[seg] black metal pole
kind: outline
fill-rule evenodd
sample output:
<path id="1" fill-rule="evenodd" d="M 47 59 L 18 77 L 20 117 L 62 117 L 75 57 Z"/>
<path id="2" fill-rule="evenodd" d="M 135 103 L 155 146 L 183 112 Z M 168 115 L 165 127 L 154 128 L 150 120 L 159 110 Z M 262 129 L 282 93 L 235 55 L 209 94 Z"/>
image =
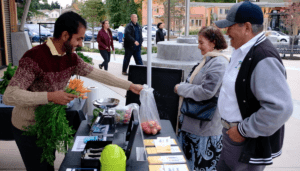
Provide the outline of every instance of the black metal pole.
<path id="1" fill-rule="evenodd" d="M 41 24 L 39 22 L 39 33 L 40 45 L 41 43 L 41 30 L 40 26 Z"/>
<path id="2" fill-rule="evenodd" d="M 170 32 L 170 0 L 168 0 L 168 34 L 167 39 L 169 42 Z"/>

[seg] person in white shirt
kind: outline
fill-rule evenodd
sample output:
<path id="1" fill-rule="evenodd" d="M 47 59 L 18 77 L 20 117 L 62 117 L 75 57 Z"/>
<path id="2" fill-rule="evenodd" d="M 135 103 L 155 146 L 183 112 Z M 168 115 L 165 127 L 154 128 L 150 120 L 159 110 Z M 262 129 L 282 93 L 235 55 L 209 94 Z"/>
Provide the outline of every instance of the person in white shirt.
<path id="1" fill-rule="evenodd" d="M 220 28 L 228 28 L 227 34 L 231 39 L 231 46 L 235 49 L 232 54 L 231 60 L 225 72 L 218 102 L 218 110 L 222 119 L 223 131 L 223 147 L 220 159 L 217 166 L 217 171 L 259 171 L 264 170 L 265 166 L 273 163 L 272 159 L 281 155 L 282 151 L 284 131 L 284 124 L 289 118 L 293 111 L 293 105 L 290 90 L 286 80 L 286 72 L 281 59 L 276 49 L 270 41 L 265 36 L 263 32 L 263 14 L 260 7 L 248 1 L 245 1 L 234 5 L 229 11 L 225 20 L 215 21 L 216 26 Z"/>

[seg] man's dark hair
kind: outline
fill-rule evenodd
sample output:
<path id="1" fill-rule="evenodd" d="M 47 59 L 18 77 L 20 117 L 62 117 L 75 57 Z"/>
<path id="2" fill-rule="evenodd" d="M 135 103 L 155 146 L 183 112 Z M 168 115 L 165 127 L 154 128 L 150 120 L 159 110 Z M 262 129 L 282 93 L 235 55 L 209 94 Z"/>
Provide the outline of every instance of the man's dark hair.
<path id="1" fill-rule="evenodd" d="M 69 33 L 70 37 L 70 39 L 73 35 L 78 33 L 78 28 L 81 27 L 87 27 L 86 21 L 78 14 L 71 11 L 69 12 L 63 13 L 57 20 L 55 23 L 54 34 L 54 38 L 60 38 L 60 37 L 64 31 L 67 31 Z"/>
<path id="2" fill-rule="evenodd" d="M 157 24 L 157 28 L 159 29 L 159 28 L 162 23 L 161 22 Z"/>

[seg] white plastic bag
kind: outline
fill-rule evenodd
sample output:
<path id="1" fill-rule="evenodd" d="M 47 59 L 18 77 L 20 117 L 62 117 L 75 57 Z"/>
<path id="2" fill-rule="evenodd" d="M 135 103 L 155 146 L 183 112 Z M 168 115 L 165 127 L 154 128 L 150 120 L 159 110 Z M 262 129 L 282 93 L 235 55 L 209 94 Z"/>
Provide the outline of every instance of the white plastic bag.
<path id="1" fill-rule="evenodd" d="M 148 85 L 143 85 L 144 89 L 140 91 L 140 103 L 141 101 L 140 110 L 140 118 L 142 130 L 147 134 L 151 134 L 156 135 L 161 129 L 160 119 L 159 116 L 156 104 L 153 93 L 154 88 L 149 88 Z"/>

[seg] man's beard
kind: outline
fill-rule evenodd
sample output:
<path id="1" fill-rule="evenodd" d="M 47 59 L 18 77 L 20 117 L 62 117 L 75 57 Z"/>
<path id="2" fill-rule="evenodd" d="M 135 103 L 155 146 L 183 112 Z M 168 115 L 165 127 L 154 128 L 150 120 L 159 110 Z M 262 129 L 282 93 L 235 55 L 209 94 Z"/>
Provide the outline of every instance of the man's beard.
<path id="1" fill-rule="evenodd" d="M 65 42 L 64 43 L 63 47 L 65 52 L 66 52 L 67 55 L 69 55 L 73 52 L 73 48 L 75 48 L 70 44 L 70 40 L 68 40 Z"/>

